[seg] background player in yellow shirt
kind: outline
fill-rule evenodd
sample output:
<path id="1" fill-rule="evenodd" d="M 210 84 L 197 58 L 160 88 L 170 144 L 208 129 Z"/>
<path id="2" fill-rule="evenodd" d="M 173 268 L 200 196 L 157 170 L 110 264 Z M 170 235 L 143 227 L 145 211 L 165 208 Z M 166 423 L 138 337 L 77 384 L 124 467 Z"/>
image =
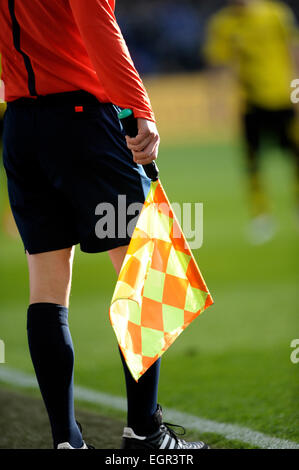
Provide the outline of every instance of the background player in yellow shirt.
<path id="1" fill-rule="evenodd" d="M 293 46 L 298 42 L 299 36 L 292 11 L 284 4 L 278 1 L 262 0 L 230 0 L 230 4 L 213 16 L 208 26 L 207 40 L 205 52 L 208 63 L 213 66 L 232 66 L 238 79 L 243 97 L 243 127 L 246 144 L 246 151 L 250 184 L 250 189 L 252 212 L 253 219 L 250 228 L 250 237 L 252 242 L 257 243 L 267 242 L 274 234 L 275 228 L 270 213 L 269 206 L 261 180 L 260 167 L 261 146 L 267 134 L 276 139 L 279 145 L 291 151 L 296 165 L 296 186 L 298 209 L 299 209 L 299 134 L 296 114 L 290 98 L 291 90 L 291 81 L 295 78 Z"/>

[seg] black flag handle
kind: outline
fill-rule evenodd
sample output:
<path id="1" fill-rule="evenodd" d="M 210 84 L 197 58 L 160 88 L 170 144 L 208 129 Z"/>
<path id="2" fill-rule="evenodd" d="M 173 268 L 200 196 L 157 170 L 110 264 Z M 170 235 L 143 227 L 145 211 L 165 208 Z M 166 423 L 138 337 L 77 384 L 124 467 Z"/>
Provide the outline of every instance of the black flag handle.
<path id="1" fill-rule="evenodd" d="M 122 124 L 126 134 L 130 137 L 135 137 L 138 133 L 137 119 L 134 116 L 132 110 L 128 109 L 125 109 L 119 113 L 118 116 Z M 159 171 L 156 164 L 153 160 L 150 164 L 143 165 L 144 170 L 147 176 L 153 181 L 157 181 L 159 177 Z"/>

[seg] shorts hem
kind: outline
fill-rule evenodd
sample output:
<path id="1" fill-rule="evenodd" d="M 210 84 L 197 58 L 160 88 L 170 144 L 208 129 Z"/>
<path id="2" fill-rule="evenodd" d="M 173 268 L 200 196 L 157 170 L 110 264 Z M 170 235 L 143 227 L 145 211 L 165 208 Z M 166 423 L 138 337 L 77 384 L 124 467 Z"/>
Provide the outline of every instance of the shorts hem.
<path id="1" fill-rule="evenodd" d="M 53 251 L 57 251 L 72 247 L 80 244 L 80 250 L 83 252 L 88 254 L 105 252 L 120 247 L 129 245 L 131 239 L 119 239 L 111 241 L 111 243 L 101 244 L 96 245 L 80 243 L 78 240 L 64 244 L 56 245 L 52 247 L 44 247 L 32 249 L 29 249 L 24 246 L 24 250 L 30 255 L 40 254 Z"/>
<path id="2" fill-rule="evenodd" d="M 57 251 L 72 247 L 79 244 L 79 241 L 77 240 L 75 241 L 71 241 L 71 242 L 55 246 L 50 248 L 51 247 L 46 247 L 34 249 L 28 249 L 25 245 L 24 247 L 26 253 L 27 251 L 29 255 L 31 255 L 40 254 L 53 251 Z"/>
<path id="3" fill-rule="evenodd" d="M 94 245 L 94 246 L 86 244 L 86 245 L 80 243 L 80 250 L 85 253 L 89 254 L 106 252 L 120 247 L 129 245 L 129 244 L 131 240 L 130 238 L 128 239 L 118 239 L 111 241 L 111 243 L 100 246 L 100 243 L 98 246 Z"/>

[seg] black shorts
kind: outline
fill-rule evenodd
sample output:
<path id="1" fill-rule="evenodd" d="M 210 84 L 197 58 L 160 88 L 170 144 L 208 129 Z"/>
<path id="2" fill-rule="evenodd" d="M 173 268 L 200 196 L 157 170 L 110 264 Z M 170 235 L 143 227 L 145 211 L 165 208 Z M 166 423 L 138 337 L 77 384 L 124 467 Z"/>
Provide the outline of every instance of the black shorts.
<path id="1" fill-rule="evenodd" d="M 109 103 L 101 103 L 93 96 L 83 91 L 77 91 L 44 96 L 34 99 L 23 98 L 9 103 L 4 117 L 3 158 L 8 180 L 9 197 L 13 214 L 25 248 L 31 254 L 57 250 L 80 244 L 81 250 L 89 253 L 106 251 L 129 243 L 131 234 L 122 227 L 119 231 L 118 222 L 132 203 L 141 208 L 149 189 L 150 181 L 144 173 L 143 167 L 134 163 L 131 152 L 127 148 L 123 130 L 117 116 L 119 108 Z M 112 222 L 112 230 L 103 231 L 99 234 L 96 230 L 96 226 L 104 212 L 102 206 L 115 210 L 114 227 Z M 132 212 L 126 219 L 127 223 L 137 218 Z"/>
<path id="2" fill-rule="evenodd" d="M 296 114 L 293 107 L 279 110 L 270 110 L 252 105 L 248 106 L 248 110 L 243 117 L 243 124 L 244 136 L 247 144 L 250 149 L 255 152 L 259 151 L 264 141 L 273 141 L 281 147 L 293 150 L 297 145 L 294 138 L 293 128 L 296 120 Z"/>

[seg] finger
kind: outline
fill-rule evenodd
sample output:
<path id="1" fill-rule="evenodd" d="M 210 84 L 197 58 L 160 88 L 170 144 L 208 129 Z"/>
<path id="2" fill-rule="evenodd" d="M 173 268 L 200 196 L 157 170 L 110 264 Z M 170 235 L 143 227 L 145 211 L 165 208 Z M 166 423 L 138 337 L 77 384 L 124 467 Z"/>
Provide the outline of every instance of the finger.
<path id="1" fill-rule="evenodd" d="M 140 152 L 133 152 L 133 157 L 135 161 L 142 162 L 142 161 L 152 157 L 155 153 L 156 147 L 151 145 L 152 146 L 148 146 L 144 151 Z"/>
<path id="2" fill-rule="evenodd" d="M 134 152 L 137 153 L 138 153 L 141 158 L 144 157 L 146 157 L 152 153 L 155 148 L 159 145 L 160 141 L 159 135 L 155 135 L 144 149 L 139 152 Z"/>
<path id="3" fill-rule="evenodd" d="M 152 156 L 150 156 L 147 158 L 142 160 L 138 160 L 134 162 L 141 165 L 146 165 L 151 163 L 157 159 L 157 157 L 153 152 Z"/>
<path id="4" fill-rule="evenodd" d="M 153 137 L 149 136 L 143 140 L 140 144 L 137 144 L 133 145 L 127 142 L 127 144 L 128 148 L 132 151 L 139 152 L 143 151 L 150 143 Z"/>
<path id="5" fill-rule="evenodd" d="M 126 136 L 126 140 L 128 145 L 140 145 L 146 138 L 150 137 L 152 133 L 149 130 L 144 132 L 145 131 L 139 132 L 139 133 L 136 137 L 132 137 Z"/>
<path id="6" fill-rule="evenodd" d="M 143 152 L 133 152 L 133 158 L 136 163 L 141 164 L 145 164 L 149 163 L 154 160 L 157 159 L 158 153 L 158 146 L 159 142 L 158 141 L 153 145 L 151 145 L 146 148 Z"/>

